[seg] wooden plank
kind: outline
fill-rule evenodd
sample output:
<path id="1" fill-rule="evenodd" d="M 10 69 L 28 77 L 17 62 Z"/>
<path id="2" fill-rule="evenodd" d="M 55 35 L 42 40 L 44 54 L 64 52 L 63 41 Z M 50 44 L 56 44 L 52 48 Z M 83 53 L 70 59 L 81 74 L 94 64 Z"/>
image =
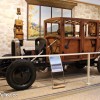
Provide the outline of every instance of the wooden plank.
<path id="1" fill-rule="evenodd" d="M 53 89 L 64 88 L 66 86 L 64 85 L 57 85 L 52 87 Z"/>

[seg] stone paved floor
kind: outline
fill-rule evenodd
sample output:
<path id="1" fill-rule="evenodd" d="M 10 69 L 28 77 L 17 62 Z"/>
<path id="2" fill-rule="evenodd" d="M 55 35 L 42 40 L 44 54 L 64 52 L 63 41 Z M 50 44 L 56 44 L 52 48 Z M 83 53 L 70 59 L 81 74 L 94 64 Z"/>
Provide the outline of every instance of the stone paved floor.
<path id="1" fill-rule="evenodd" d="M 52 85 L 50 73 L 39 73 L 36 81 L 29 89 L 21 91 L 16 91 L 14 90 L 9 86 L 4 78 L 0 78 L 0 100 L 31 100 L 29 99 L 34 100 L 100 100 L 100 76 L 96 69 L 97 68 L 92 68 L 91 71 L 90 83 L 92 83 L 89 86 L 85 83 L 87 83 L 86 68 L 83 69 L 79 71 L 75 70 L 70 71 L 70 74 L 69 71 L 65 73 L 65 88 L 52 89 Z M 62 81 L 61 78 L 58 78 L 53 80 L 56 82 L 59 83 Z M 60 75 L 59 77 L 61 77 Z"/>

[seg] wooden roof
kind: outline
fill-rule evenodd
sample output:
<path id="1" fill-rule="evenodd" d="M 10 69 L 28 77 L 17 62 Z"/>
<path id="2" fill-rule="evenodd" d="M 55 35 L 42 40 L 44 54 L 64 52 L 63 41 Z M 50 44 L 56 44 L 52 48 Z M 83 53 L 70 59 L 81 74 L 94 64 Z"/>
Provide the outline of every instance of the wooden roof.
<path id="1" fill-rule="evenodd" d="M 30 4 L 36 5 L 47 6 L 60 8 L 71 9 L 78 4 L 73 1 L 75 0 L 65 0 L 67 1 L 63 0 L 26 0 L 27 3 Z"/>

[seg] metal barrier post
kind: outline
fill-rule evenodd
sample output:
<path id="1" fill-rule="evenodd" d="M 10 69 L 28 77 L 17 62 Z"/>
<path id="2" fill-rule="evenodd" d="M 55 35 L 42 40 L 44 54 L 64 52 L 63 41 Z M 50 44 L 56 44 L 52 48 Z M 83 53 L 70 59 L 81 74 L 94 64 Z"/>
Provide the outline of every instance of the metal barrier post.
<path id="1" fill-rule="evenodd" d="M 87 84 L 90 85 L 90 54 L 88 54 L 88 58 L 87 65 Z"/>

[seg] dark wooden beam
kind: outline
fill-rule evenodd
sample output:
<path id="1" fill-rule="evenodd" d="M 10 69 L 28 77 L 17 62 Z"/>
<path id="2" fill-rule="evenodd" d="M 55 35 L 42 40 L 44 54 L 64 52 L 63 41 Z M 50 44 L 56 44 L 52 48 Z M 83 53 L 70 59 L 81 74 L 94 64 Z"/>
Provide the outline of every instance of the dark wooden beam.
<path id="1" fill-rule="evenodd" d="M 55 0 L 27 0 L 25 1 L 29 4 L 38 5 L 44 6 L 55 7 L 60 8 L 71 9 L 78 4 L 76 3 L 71 1 L 67 1 Z"/>

